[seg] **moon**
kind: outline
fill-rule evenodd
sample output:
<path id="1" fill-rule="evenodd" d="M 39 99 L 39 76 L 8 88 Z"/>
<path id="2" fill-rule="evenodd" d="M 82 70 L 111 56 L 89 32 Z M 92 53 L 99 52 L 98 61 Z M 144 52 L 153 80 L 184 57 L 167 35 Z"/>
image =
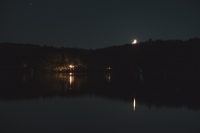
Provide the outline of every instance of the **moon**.
<path id="1" fill-rule="evenodd" d="M 137 39 L 133 39 L 132 44 L 134 44 L 132 45 L 137 44 L 138 40 L 137 42 Z"/>

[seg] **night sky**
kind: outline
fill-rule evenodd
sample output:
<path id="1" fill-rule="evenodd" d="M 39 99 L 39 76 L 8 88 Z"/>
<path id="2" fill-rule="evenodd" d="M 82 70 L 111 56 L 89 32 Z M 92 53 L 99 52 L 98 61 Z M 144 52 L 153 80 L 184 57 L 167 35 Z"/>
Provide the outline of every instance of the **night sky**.
<path id="1" fill-rule="evenodd" d="M 130 43 L 133 38 L 137 38 L 141 41 L 147 40 L 151 37 L 153 40 L 160 39 L 188 39 L 192 37 L 200 37 L 200 0 L 122 0 L 111 0 L 113 1 L 105 0 L 64 0 L 0 0 L 0 42 L 26 43 L 57 46 L 89 48 L 99 48 L 114 45 L 119 45 L 127 43 Z"/>

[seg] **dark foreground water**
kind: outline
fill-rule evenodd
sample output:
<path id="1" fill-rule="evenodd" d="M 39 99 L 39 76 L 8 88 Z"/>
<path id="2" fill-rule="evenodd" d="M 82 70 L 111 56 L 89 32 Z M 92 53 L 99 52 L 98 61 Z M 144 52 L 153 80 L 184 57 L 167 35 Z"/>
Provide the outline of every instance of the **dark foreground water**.
<path id="1" fill-rule="evenodd" d="M 0 81 L 0 133 L 42 133 L 46 132 L 50 133 L 57 132 L 66 133 L 89 132 L 93 133 L 104 132 L 123 133 L 132 132 L 141 133 L 151 132 L 164 133 L 200 133 L 200 100 L 197 86 L 191 81 L 187 83 L 180 81 L 179 83 L 172 81 L 167 81 L 163 82 L 159 81 L 131 80 L 133 78 L 129 75 L 120 75 L 108 73 L 102 74 L 80 74 L 66 73 L 54 74 L 50 73 L 36 74 L 32 72 L 18 72 L 16 73 L 3 71 L 5 72 L 1 72 Z"/>

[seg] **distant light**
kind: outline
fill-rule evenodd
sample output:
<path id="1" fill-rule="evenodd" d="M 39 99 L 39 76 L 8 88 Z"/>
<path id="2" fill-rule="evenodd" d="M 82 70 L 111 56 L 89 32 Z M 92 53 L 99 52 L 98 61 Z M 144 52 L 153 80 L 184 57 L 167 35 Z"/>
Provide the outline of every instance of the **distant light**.
<path id="1" fill-rule="evenodd" d="M 70 69 L 73 69 L 75 66 L 71 64 L 69 66 Z"/>
<path id="2" fill-rule="evenodd" d="M 106 68 L 109 70 L 113 69 L 109 66 L 109 67 Z"/>
<path id="3" fill-rule="evenodd" d="M 137 39 L 135 39 L 132 41 L 132 45 L 134 45 L 138 43 Z"/>

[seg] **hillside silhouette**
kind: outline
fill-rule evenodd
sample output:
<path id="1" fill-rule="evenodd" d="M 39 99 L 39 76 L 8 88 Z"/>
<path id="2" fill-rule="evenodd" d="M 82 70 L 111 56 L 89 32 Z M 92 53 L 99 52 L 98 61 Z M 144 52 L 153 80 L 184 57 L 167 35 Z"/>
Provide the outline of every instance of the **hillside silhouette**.
<path id="1" fill-rule="evenodd" d="M 83 72 L 94 73 L 110 71 L 114 74 L 124 74 L 128 76 L 133 76 L 134 79 L 145 80 L 199 80 L 200 70 L 200 63 L 199 59 L 200 55 L 200 38 L 195 38 L 184 41 L 178 40 L 148 40 L 148 41 L 139 43 L 135 45 L 127 44 L 119 46 L 114 46 L 105 48 L 90 50 L 86 49 L 70 48 L 58 48 L 46 46 L 30 45 L 23 44 L 3 43 L 0 44 L 0 69 L 14 69 L 18 71 L 47 71 L 55 71 L 64 72 L 67 65 L 72 64 L 78 67 L 73 72 Z"/>

